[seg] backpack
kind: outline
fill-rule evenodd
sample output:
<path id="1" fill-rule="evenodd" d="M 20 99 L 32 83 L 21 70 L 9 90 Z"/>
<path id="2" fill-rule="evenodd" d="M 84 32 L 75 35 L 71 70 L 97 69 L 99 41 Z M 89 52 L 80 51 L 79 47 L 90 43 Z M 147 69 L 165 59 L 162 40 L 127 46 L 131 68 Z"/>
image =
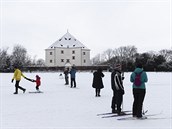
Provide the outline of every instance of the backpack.
<path id="1" fill-rule="evenodd" d="M 136 77 L 135 75 L 134 85 L 137 87 L 141 86 L 141 75 L 143 71 L 139 73 L 135 73 Z"/>

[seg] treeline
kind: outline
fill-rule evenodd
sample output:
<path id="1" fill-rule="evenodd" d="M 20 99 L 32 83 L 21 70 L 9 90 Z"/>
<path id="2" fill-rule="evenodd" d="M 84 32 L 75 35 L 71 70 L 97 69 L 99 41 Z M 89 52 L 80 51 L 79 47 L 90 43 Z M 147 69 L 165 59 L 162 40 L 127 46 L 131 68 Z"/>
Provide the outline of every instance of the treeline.
<path id="1" fill-rule="evenodd" d="M 101 67 L 105 70 L 106 69 L 113 69 L 113 65 L 120 63 L 122 66 L 123 71 L 133 71 L 135 67 L 135 62 L 140 61 L 138 62 L 142 62 L 143 66 L 146 71 L 172 71 L 172 50 L 170 49 L 163 49 L 158 52 L 150 51 L 151 52 L 139 53 L 137 52 L 137 48 L 134 46 L 123 46 L 118 48 L 112 49 L 108 49 L 102 53 L 97 55 L 91 60 L 92 62 L 92 66 L 82 67 L 77 66 L 79 71 L 80 70 L 93 70 L 97 68 L 97 67 Z M 38 71 L 36 70 L 43 71 L 61 70 L 64 68 L 52 67 L 46 67 L 43 59 L 39 59 L 37 60 L 35 56 L 33 59 L 28 55 L 26 48 L 20 45 L 14 45 L 13 49 L 11 54 L 8 54 L 8 48 L 0 49 L 0 72 L 12 72 L 13 70 L 13 65 L 17 65 L 21 68 L 22 68 L 26 71 Z"/>
<path id="2" fill-rule="evenodd" d="M 100 54 L 99 54 L 92 59 L 92 64 L 95 65 L 107 65 L 111 68 L 113 68 L 114 65 L 118 63 L 122 64 L 122 67 L 124 71 L 130 71 L 134 70 L 135 66 L 135 62 L 139 62 L 138 61 L 142 63 L 145 70 L 148 71 L 172 71 L 172 50 L 170 49 L 163 49 L 158 52 L 150 51 L 151 52 L 139 53 L 137 52 L 137 48 L 134 46 L 124 46 L 114 49 L 108 49 L 102 53 Z"/>
<path id="3" fill-rule="evenodd" d="M 13 65 L 16 65 L 22 68 L 22 67 L 26 67 L 35 66 L 35 67 L 44 66 L 45 64 L 43 59 L 40 59 L 36 60 L 36 55 L 33 59 L 28 55 L 27 50 L 27 49 L 22 46 L 17 44 L 17 45 L 14 46 L 11 54 L 8 53 L 8 48 L 5 48 L 1 49 L 0 47 L 0 72 L 8 72 L 12 71 L 13 67 Z"/>

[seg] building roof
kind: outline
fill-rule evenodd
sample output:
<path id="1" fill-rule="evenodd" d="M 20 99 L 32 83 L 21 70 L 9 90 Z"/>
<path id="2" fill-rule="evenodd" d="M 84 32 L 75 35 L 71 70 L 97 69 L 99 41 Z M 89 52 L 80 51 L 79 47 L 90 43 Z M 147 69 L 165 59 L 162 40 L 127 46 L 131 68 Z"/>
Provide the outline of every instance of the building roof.
<path id="1" fill-rule="evenodd" d="M 52 44 L 52 45 L 48 47 L 48 49 L 61 48 L 76 48 L 89 49 L 79 41 L 67 31 L 67 33 L 58 40 Z"/>

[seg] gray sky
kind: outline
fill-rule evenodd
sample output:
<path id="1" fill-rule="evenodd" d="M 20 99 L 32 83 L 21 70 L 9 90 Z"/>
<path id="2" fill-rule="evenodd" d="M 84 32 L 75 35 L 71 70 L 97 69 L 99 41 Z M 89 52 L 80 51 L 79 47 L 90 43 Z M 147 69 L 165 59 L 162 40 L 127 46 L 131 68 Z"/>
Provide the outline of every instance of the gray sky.
<path id="1" fill-rule="evenodd" d="M 37 58 L 45 58 L 45 49 L 49 47 L 53 43 L 64 35 L 68 29 L 71 34 L 91 50 L 91 58 L 98 54 L 109 48 L 113 49 L 122 46 L 133 45 L 137 47 L 140 53 L 152 50 L 154 51 L 158 51 L 162 49 L 168 49 L 172 48 L 171 39 L 171 0 L 73 0 L 69 1 L 61 0 L 1 0 L 1 48 L 9 47 L 10 52 L 15 44 L 20 44 L 26 48 L 31 57 L 37 55 Z"/>

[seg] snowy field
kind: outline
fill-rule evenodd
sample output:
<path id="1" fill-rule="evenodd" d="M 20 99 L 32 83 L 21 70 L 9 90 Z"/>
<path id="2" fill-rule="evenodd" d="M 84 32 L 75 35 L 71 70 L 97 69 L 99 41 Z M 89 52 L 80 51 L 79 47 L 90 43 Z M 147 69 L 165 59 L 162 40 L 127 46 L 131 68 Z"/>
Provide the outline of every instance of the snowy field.
<path id="1" fill-rule="evenodd" d="M 40 75 L 42 83 L 40 90 L 45 93 L 34 94 L 29 93 L 29 91 L 35 91 L 35 83 L 23 79 L 20 83 L 21 86 L 27 89 L 26 93 L 24 95 L 20 90 L 18 95 L 13 94 L 15 88 L 14 87 L 15 83 L 11 83 L 13 73 L 0 73 L 0 117 L 0 129 L 172 129 L 172 73 L 147 73 L 149 81 L 146 85 L 147 87 L 147 91 L 144 103 L 144 110 L 148 110 L 147 114 L 159 114 L 155 116 L 151 116 L 146 120 L 126 120 L 121 121 L 117 120 L 117 117 L 109 118 L 102 118 L 96 115 L 100 113 L 111 112 L 111 104 L 112 92 L 110 82 L 110 72 L 104 72 L 105 76 L 103 79 L 104 85 L 105 88 L 101 90 L 101 97 L 95 97 L 94 89 L 92 87 L 92 80 L 93 76 L 91 72 L 78 72 L 76 76 L 77 88 L 71 88 L 68 86 L 64 85 L 64 79 L 60 79 L 59 76 L 60 73 L 24 73 L 26 77 L 35 79 L 35 75 Z M 133 99 L 131 87 L 131 83 L 129 82 L 129 78 L 131 73 L 125 73 L 125 78 L 124 82 L 125 92 L 123 106 L 123 110 L 131 110 L 132 106 Z M 157 118 L 155 119 L 148 119 L 150 118 Z"/>

